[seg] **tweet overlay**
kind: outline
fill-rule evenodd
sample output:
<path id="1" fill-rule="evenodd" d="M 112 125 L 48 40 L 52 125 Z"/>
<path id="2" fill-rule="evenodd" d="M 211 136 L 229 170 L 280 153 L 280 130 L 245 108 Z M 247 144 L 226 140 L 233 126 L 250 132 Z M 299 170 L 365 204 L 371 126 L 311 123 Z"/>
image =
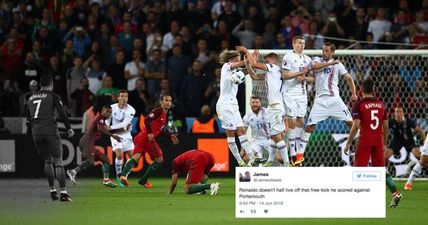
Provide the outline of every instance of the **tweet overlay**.
<path id="1" fill-rule="evenodd" d="M 386 212 L 385 201 L 385 168 L 380 167 L 265 167 L 236 167 L 236 218 L 385 218 Z"/>

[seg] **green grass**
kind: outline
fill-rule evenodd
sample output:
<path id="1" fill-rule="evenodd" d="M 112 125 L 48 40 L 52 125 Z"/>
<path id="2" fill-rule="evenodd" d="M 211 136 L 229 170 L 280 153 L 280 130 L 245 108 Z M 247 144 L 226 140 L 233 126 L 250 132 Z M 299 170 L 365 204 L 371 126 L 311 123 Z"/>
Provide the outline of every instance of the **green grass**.
<path id="1" fill-rule="evenodd" d="M 69 192 L 74 201 L 70 203 L 52 202 L 47 199 L 41 201 L 48 195 L 40 195 L 36 198 L 28 197 L 27 202 L 9 200 L 0 204 L 0 224 L 17 224 L 36 225 L 57 224 L 63 225 L 86 224 L 102 225 L 113 224 L 117 225 L 140 224 L 180 224 L 193 225 L 191 224 L 205 225 L 214 224 L 218 225 L 237 224 L 249 225 L 254 224 L 327 224 L 331 225 L 338 224 L 424 224 L 426 220 L 425 212 L 428 186 L 428 182 L 419 181 L 415 182 L 413 191 L 405 191 L 403 200 L 397 209 L 387 208 L 387 217 L 383 219 L 235 219 L 234 179 L 212 178 L 211 181 L 220 181 L 222 185 L 218 196 L 202 195 L 187 195 L 182 191 L 183 179 L 180 180 L 176 191 L 173 195 L 166 195 L 169 180 L 164 178 L 155 178 L 150 181 L 155 187 L 151 189 L 145 189 L 136 184 L 136 180 L 131 179 L 131 187 L 111 189 L 102 186 L 99 179 L 78 180 L 78 185 L 69 187 Z M 397 182 L 398 187 L 403 188 L 403 182 Z M 390 201 L 390 196 L 387 192 L 387 205 Z M 324 207 L 321 203 L 319 207 Z"/>

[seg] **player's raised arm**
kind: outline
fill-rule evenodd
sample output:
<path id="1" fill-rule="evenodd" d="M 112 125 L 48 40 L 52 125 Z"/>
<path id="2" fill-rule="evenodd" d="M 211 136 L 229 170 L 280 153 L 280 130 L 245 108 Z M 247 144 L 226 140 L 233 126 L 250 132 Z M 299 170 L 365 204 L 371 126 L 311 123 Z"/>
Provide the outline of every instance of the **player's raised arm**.
<path id="1" fill-rule="evenodd" d="M 257 75 L 250 64 L 249 60 L 247 58 L 244 60 L 247 71 L 250 76 L 251 79 L 254 80 L 263 80 L 264 78 L 265 77 L 261 75 Z"/>
<path id="2" fill-rule="evenodd" d="M 284 78 L 286 80 L 292 79 L 298 77 L 298 76 L 302 76 L 309 72 L 309 68 L 305 67 L 302 67 L 300 71 L 292 72 L 288 69 L 285 68 L 282 72 L 282 78 Z"/>
<path id="3" fill-rule="evenodd" d="M 350 89 L 351 93 L 351 100 L 355 101 L 356 99 L 357 101 L 358 97 L 356 93 L 356 89 L 355 84 L 353 80 L 351 75 L 348 73 L 344 74 L 343 76 L 347 83 Z"/>
<path id="4" fill-rule="evenodd" d="M 312 68 L 310 69 L 314 70 L 318 70 L 324 68 L 328 66 L 334 65 L 340 63 L 338 60 L 333 60 L 331 61 L 326 63 L 318 62 L 313 62 L 312 64 Z"/>
<path id="5" fill-rule="evenodd" d="M 176 187 L 178 179 L 178 173 L 173 173 L 171 179 L 171 181 L 169 189 L 169 194 L 172 194 L 174 191 Z"/>
<path id="6" fill-rule="evenodd" d="M 263 70 L 268 71 L 266 64 L 261 63 L 257 61 L 258 59 L 259 53 L 256 49 L 252 55 L 246 48 L 242 46 L 238 46 L 237 49 L 245 49 L 243 50 L 246 54 L 245 56 L 248 61 L 248 62 L 251 67 Z"/>

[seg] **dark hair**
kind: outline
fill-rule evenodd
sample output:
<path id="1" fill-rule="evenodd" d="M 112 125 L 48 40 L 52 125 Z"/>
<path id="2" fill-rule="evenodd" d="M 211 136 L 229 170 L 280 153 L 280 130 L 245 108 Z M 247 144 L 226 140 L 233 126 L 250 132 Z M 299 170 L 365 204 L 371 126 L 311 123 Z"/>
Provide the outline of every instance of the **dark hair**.
<path id="1" fill-rule="evenodd" d="M 168 96 L 172 98 L 171 94 L 168 92 L 166 92 L 160 95 L 160 101 L 163 101 L 164 97 L 167 97 Z"/>
<path id="2" fill-rule="evenodd" d="M 304 37 L 300 35 L 296 35 L 298 36 L 294 36 L 292 40 L 293 44 L 297 39 L 301 39 L 304 40 Z"/>
<path id="3" fill-rule="evenodd" d="M 325 42 L 324 46 L 330 47 L 330 50 L 334 53 L 336 49 L 335 44 L 334 44 L 330 42 Z"/>
<path id="4" fill-rule="evenodd" d="M 117 95 L 118 97 L 121 93 L 125 93 L 128 94 L 128 91 L 124 89 L 122 89 L 118 91 Z"/>
<path id="5" fill-rule="evenodd" d="M 40 81 L 39 82 L 41 87 L 47 87 L 51 85 L 52 85 L 53 81 L 53 80 L 52 76 L 48 75 L 44 75 L 40 77 Z"/>
<path id="6" fill-rule="evenodd" d="M 257 96 L 251 96 L 251 99 L 259 99 L 257 100 L 261 101 L 261 97 Z"/>
<path id="7" fill-rule="evenodd" d="M 104 106 L 110 106 L 112 103 L 112 99 L 110 95 L 102 95 L 104 96 L 100 96 L 96 97 L 93 108 L 93 112 L 96 113 L 101 111 Z"/>
<path id="8" fill-rule="evenodd" d="M 374 83 L 372 79 L 370 78 L 368 78 L 364 80 L 362 84 L 362 89 L 363 93 L 368 94 L 373 94 L 374 90 Z"/>

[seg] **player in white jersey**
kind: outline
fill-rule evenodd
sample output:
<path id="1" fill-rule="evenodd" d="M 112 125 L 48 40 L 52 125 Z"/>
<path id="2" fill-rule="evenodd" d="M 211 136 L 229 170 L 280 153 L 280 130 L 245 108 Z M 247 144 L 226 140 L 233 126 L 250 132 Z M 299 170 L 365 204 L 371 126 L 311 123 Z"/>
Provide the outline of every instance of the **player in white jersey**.
<path id="1" fill-rule="evenodd" d="M 236 97 L 238 89 L 238 84 L 232 83 L 231 78 L 232 71 L 244 65 L 244 61 L 240 57 L 240 53 L 237 51 L 225 49 L 220 55 L 220 64 L 222 64 L 220 83 L 220 95 L 216 107 L 217 113 L 223 127 L 226 131 L 227 139 L 229 148 L 240 166 L 247 166 L 240 156 L 239 151 L 235 142 L 235 137 L 237 134 L 242 147 L 250 158 L 249 167 L 253 161 L 254 163 L 254 156 L 244 130 L 242 118 L 239 111 L 238 101 Z"/>
<path id="2" fill-rule="evenodd" d="M 258 96 L 252 96 L 250 100 L 251 111 L 246 114 L 243 119 L 245 129 L 247 130 L 251 126 L 251 132 L 252 138 L 251 147 L 253 151 L 257 153 L 256 161 L 266 161 L 266 159 L 263 159 L 263 152 L 265 151 L 269 153 L 269 157 L 268 157 L 267 161 L 273 162 L 275 156 L 275 152 L 276 146 L 274 149 L 270 147 L 271 143 L 270 136 L 269 132 L 270 126 L 266 118 L 268 110 L 261 106 L 261 98 Z"/>
<path id="3" fill-rule="evenodd" d="M 123 139 L 119 142 L 112 138 L 110 138 L 113 150 L 116 156 L 115 163 L 116 172 L 117 178 L 121 176 L 123 161 L 123 153 L 127 154 L 128 158 L 132 157 L 132 152 L 134 149 L 134 145 L 133 141 L 132 136 L 129 129 L 131 122 L 135 115 L 135 109 L 131 105 L 127 104 L 128 100 L 128 92 L 125 90 L 120 90 L 117 95 L 118 103 L 112 104 L 111 107 L 112 109 L 111 120 L 106 122 L 109 123 L 110 129 L 118 129 L 123 128 L 127 131 L 116 134 Z M 121 182 L 118 183 L 121 184 Z"/>
<path id="4" fill-rule="evenodd" d="M 282 89 L 284 105 L 285 103 L 286 115 L 288 120 L 289 130 L 288 138 L 290 147 L 290 152 L 292 156 L 297 156 L 293 164 L 298 165 L 304 161 L 303 153 L 296 154 L 296 146 L 300 146 L 300 137 L 303 132 L 304 118 L 307 112 L 307 97 L 306 82 L 314 82 L 314 77 L 305 75 L 312 69 L 316 70 L 336 63 L 337 62 L 324 63 L 320 63 L 316 65 L 312 65 L 311 58 L 303 53 L 305 45 L 305 39 L 301 36 L 295 36 L 293 39 L 293 51 L 286 54 L 283 58 L 282 66 L 283 72 L 282 76 L 284 80 Z"/>
<path id="5" fill-rule="evenodd" d="M 404 188 L 406 190 L 412 190 L 412 184 L 416 176 L 420 175 L 422 168 L 424 168 L 428 167 L 428 138 L 425 138 L 424 146 L 422 148 L 421 157 L 418 163 L 413 167 L 412 171 L 409 176 Z"/>
<path id="6" fill-rule="evenodd" d="M 301 136 L 301 141 L 298 147 L 298 152 L 303 154 L 311 134 L 315 128 L 316 124 L 330 117 L 346 122 L 348 128 L 352 128 L 352 116 L 346 105 L 344 103 L 340 96 L 338 84 L 340 79 L 345 79 L 349 87 L 351 94 L 351 100 L 357 100 L 356 90 L 354 82 L 351 75 L 347 71 L 342 63 L 339 63 L 331 65 L 315 71 L 315 86 L 316 94 L 313 106 L 309 115 L 305 131 Z M 312 62 L 314 66 L 321 63 L 327 63 L 335 61 L 333 58 L 335 50 L 335 44 L 328 42 L 326 42 L 323 47 L 323 58 L 315 57 Z"/>
<path id="7" fill-rule="evenodd" d="M 271 137 L 275 144 L 271 149 L 277 149 L 280 154 L 284 164 L 284 166 L 288 166 L 289 162 L 287 147 L 282 135 L 285 129 L 284 119 L 285 113 L 282 97 L 281 91 L 282 79 L 282 75 L 281 70 L 278 65 L 279 63 L 279 57 L 274 53 L 270 53 L 263 57 L 266 64 L 260 63 L 256 61 L 256 57 L 252 56 L 251 55 L 247 57 L 248 60 L 246 64 L 247 69 L 252 79 L 265 79 L 267 83 L 268 93 L 268 111 L 266 117 L 267 121 L 270 125 L 269 134 L 270 132 Z M 266 71 L 265 75 L 256 75 L 253 70 L 253 67 Z M 272 166 L 274 158 L 271 155 L 265 165 L 266 166 Z"/>

